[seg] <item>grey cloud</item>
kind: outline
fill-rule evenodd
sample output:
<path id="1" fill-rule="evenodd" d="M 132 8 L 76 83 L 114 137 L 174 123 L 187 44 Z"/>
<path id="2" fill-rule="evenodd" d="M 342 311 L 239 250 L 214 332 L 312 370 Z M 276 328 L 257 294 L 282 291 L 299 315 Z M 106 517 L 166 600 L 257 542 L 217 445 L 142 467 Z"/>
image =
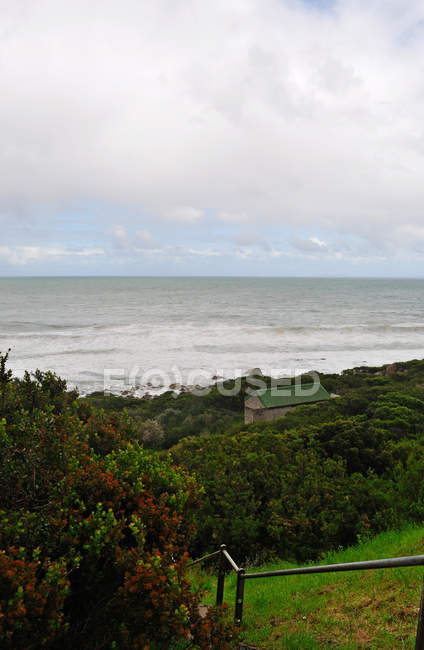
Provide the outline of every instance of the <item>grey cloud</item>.
<path id="1" fill-rule="evenodd" d="M 143 229 L 137 230 L 133 237 L 124 227 L 119 225 L 112 230 L 112 242 L 115 250 L 115 254 L 123 261 L 126 259 L 134 260 L 139 254 L 151 257 L 164 257 L 177 260 L 188 257 L 218 257 L 225 253 L 219 249 L 207 248 L 195 248 L 178 245 L 160 243 L 149 230 Z"/>
<path id="2" fill-rule="evenodd" d="M 189 228 L 201 225 L 209 213 L 219 223 L 237 223 L 252 230 L 268 223 L 331 231 L 384 240 L 397 247 L 397 230 L 404 222 L 418 230 L 424 223 L 423 144 L 422 117 L 424 112 L 423 39 L 414 36 L 423 28 L 424 6 L 417 0 L 397 2 L 339 0 L 328 12 L 311 11 L 301 3 L 276 0 L 268 2 L 224 0 L 194 4 L 189 0 L 171 5 L 165 0 L 149 3 L 76 0 L 70 3 L 47 0 L 41 3 L 1 3 L 3 28 L 0 34 L 1 85 L 0 120 L 0 212 L 12 210 L 15 217 L 50 205 L 58 209 L 83 201 L 134 206 L 134 210 Z M 301 240 L 293 242 L 297 250 L 322 252 L 322 247 Z M 128 246 L 118 231 L 114 238 L 116 250 Z M 414 238 L 402 234 L 404 245 L 413 245 Z"/>
<path id="3" fill-rule="evenodd" d="M 118 249 L 126 249 L 129 245 L 129 241 L 126 229 L 119 225 L 113 228 L 112 233 L 114 247 Z"/>
<path id="4" fill-rule="evenodd" d="M 178 206 L 166 209 L 161 215 L 162 217 L 171 221 L 186 223 L 195 223 L 200 221 L 204 215 L 204 211 L 195 207 L 188 205 Z"/>
<path id="5" fill-rule="evenodd" d="M 136 233 L 136 247 L 143 249 L 154 249 L 158 247 L 158 243 L 154 236 L 150 232 L 146 230 L 138 230 Z"/>
<path id="6" fill-rule="evenodd" d="M 268 251 L 272 250 L 271 246 L 264 240 L 258 234 L 250 232 L 239 232 L 234 238 L 235 243 L 239 246 L 251 246 L 259 248 Z"/>
<path id="7" fill-rule="evenodd" d="M 112 240 L 115 249 L 122 250 L 135 249 L 133 250 L 156 249 L 160 247 L 156 239 L 149 230 L 143 229 L 136 230 L 135 235 L 130 235 L 125 227 L 121 225 L 116 225 L 112 230 Z"/>

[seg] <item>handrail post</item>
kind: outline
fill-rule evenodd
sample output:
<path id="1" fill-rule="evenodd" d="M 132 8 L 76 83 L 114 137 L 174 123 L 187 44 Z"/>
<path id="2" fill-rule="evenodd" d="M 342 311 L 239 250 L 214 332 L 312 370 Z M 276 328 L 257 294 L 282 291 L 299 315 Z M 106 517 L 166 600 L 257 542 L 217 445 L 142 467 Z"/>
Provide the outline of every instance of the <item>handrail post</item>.
<path id="1" fill-rule="evenodd" d="M 422 591 L 420 605 L 418 617 L 416 638 L 415 645 L 415 650 L 424 650 L 424 581 Z"/>
<path id="2" fill-rule="evenodd" d="M 245 577 L 244 579 L 245 570 L 241 567 L 237 572 L 236 598 L 235 607 L 235 612 L 234 619 L 236 624 L 239 625 L 241 624 L 243 615 L 244 589 Z"/>
<path id="3" fill-rule="evenodd" d="M 223 552 L 226 548 L 226 544 L 222 544 L 220 547 L 219 565 L 218 572 L 217 588 L 216 597 L 216 605 L 218 606 L 223 604 L 224 587 L 225 579 L 225 557 Z"/>

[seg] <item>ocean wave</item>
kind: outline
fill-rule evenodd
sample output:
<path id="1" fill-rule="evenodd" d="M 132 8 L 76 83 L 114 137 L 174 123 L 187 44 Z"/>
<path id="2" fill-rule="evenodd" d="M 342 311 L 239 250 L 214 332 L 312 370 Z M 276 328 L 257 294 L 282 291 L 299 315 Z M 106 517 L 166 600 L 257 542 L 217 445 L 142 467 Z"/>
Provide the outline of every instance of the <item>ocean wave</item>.
<path id="1" fill-rule="evenodd" d="M 52 325 L 26 322 L 24 328 L 21 321 L 10 322 L 6 325 L 0 323 L 0 339 L 33 337 L 40 338 L 80 338 L 99 331 L 111 334 L 144 337 L 168 335 L 172 335 L 172 330 L 180 335 L 196 333 L 202 335 L 209 335 L 218 338 L 222 335 L 233 334 L 238 337 L 239 332 L 250 335 L 265 335 L 269 333 L 280 335 L 292 334 L 331 333 L 350 333 L 359 331 L 370 333 L 380 333 L 391 332 L 404 334 L 408 332 L 424 333 L 424 323 L 420 322 L 394 323 L 370 323 L 320 324 L 311 323 L 306 325 L 272 325 L 265 324 L 258 326 L 248 322 L 244 322 L 243 326 L 237 325 L 231 320 L 225 323 L 208 319 L 200 328 L 201 323 L 186 322 L 182 325 L 171 327 L 162 321 L 148 324 L 138 323 L 119 324 L 115 323 L 93 324 L 56 324 Z"/>
<path id="2" fill-rule="evenodd" d="M 232 343 L 222 344 L 212 344 L 194 345 L 192 349 L 197 352 L 203 352 L 216 354 L 216 353 L 220 354 L 231 353 L 235 354 L 242 353 L 256 353 L 260 354 L 265 348 L 267 352 L 273 352 L 277 353 L 281 351 L 281 346 L 267 345 L 265 342 L 261 344 L 253 345 L 249 343 L 243 344 L 236 344 Z"/>
<path id="3" fill-rule="evenodd" d="M 0 339 L 5 340 L 11 340 L 15 339 L 19 340 L 24 339 L 29 339 L 33 340 L 37 339 L 46 340 L 65 340 L 79 339 L 87 337 L 87 333 L 83 332 L 78 334 L 72 332 L 66 333 L 64 332 L 60 334 L 45 333 L 41 333 L 37 331 L 31 331 L 27 332 L 20 332 L 0 333 Z"/>
<path id="4" fill-rule="evenodd" d="M 87 355 L 96 355 L 111 354 L 119 352 L 119 348 L 92 349 L 88 348 L 76 348 L 78 349 L 64 350 L 57 350 L 49 352 L 37 352 L 25 354 L 21 354 L 17 357 L 21 360 L 29 359 L 39 359 L 51 357 L 55 358 L 58 357 L 70 355 L 78 355 L 82 354 Z"/>
<path id="5" fill-rule="evenodd" d="M 424 332 L 424 323 L 386 324 L 371 324 L 361 323 L 353 324 L 335 325 L 325 325 L 291 326 L 265 327 L 260 329 L 266 330 L 268 329 L 277 334 L 284 334 L 290 332 L 300 333 L 323 332 L 353 332 L 359 330 L 369 332 L 394 332 L 398 331 L 403 334 L 408 331 Z"/>
<path id="6" fill-rule="evenodd" d="M 0 329 L 9 328 L 13 331 L 20 329 L 26 332 L 28 328 L 36 331 L 45 330 L 51 331 L 49 330 L 83 329 L 87 327 L 87 323 L 53 323 L 34 321 L 29 321 L 11 320 L 13 321 L 0 322 Z"/>
<path id="7" fill-rule="evenodd" d="M 104 378 L 104 372 L 99 372 L 92 370 L 81 370 L 79 373 L 79 375 L 84 375 L 84 376 L 100 378 L 103 380 Z M 83 381 L 87 381 L 88 383 L 88 379 Z"/>

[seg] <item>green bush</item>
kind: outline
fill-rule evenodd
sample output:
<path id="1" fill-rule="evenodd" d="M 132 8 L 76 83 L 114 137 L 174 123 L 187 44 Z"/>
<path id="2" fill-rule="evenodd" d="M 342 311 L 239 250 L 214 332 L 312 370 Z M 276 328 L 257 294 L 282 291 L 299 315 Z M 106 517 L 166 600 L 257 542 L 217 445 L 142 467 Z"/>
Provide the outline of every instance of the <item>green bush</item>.
<path id="1" fill-rule="evenodd" d="M 193 591 L 185 576 L 188 556 L 187 547 L 194 533 L 193 514 L 198 507 L 201 490 L 187 473 L 141 448 L 137 442 L 129 442 L 135 431 L 125 414 L 105 414 L 75 401 L 75 395 L 66 392 L 66 384 L 51 373 L 37 373 L 18 381 L 2 373 L 0 388 L 0 646 L 6 648 L 154 648 L 210 647 L 211 639 L 217 648 L 230 648 L 233 636 L 232 627 L 223 622 L 221 613 L 212 610 L 204 620 L 198 615 L 200 594 Z"/>
<path id="2" fill-rule="evenodd" d="M 240 560 L 273 555 L 283 558 L 309 559 L 326 550 L 355 541 L 358 535 L 380 527 L 381 512 L 388 522 L 391 516 L 391 503 L 387 489 L 391 483 L 369 473 L 348 472 L 345 460 L 341 459 L 339 449 L 335 459 L 327 455 L 315 432 L 295 431 L 279 434 L 269 430 L 256 434 L 247 433 L 186 439 L 172 450 L 174 461 L 193 472 L 205 488 L 205 503 L 198 512 L 197 533 L 194 549 L 195 553 L 214 549 L 218 544 L 226 543 Z"/>

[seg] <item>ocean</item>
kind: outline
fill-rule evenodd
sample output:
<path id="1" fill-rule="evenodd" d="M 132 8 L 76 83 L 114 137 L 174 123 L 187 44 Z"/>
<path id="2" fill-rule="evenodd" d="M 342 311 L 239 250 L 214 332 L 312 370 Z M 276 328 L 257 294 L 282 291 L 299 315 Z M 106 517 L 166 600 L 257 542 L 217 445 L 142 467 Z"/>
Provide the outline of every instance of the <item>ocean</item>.
<path id="1" fill-rule="evenodd" d="M 119 393 L 132 387 L 136 394 L 161 391 L 173 384 L 206 385 L 214 377 L 233 377 L 253 367 L 260 367 L 264 373 L 280 376 L 311 370 L 334 372 L 359 365 L 376 365 L 424 357 L 424 279 L 234 278 L 72 277 L 68 278 L 0 278 L 0 352 L 11 348 L 10 366 L 19 377 L 26 370 L 53 370 L 83 393 L 107 388 Z"/>

